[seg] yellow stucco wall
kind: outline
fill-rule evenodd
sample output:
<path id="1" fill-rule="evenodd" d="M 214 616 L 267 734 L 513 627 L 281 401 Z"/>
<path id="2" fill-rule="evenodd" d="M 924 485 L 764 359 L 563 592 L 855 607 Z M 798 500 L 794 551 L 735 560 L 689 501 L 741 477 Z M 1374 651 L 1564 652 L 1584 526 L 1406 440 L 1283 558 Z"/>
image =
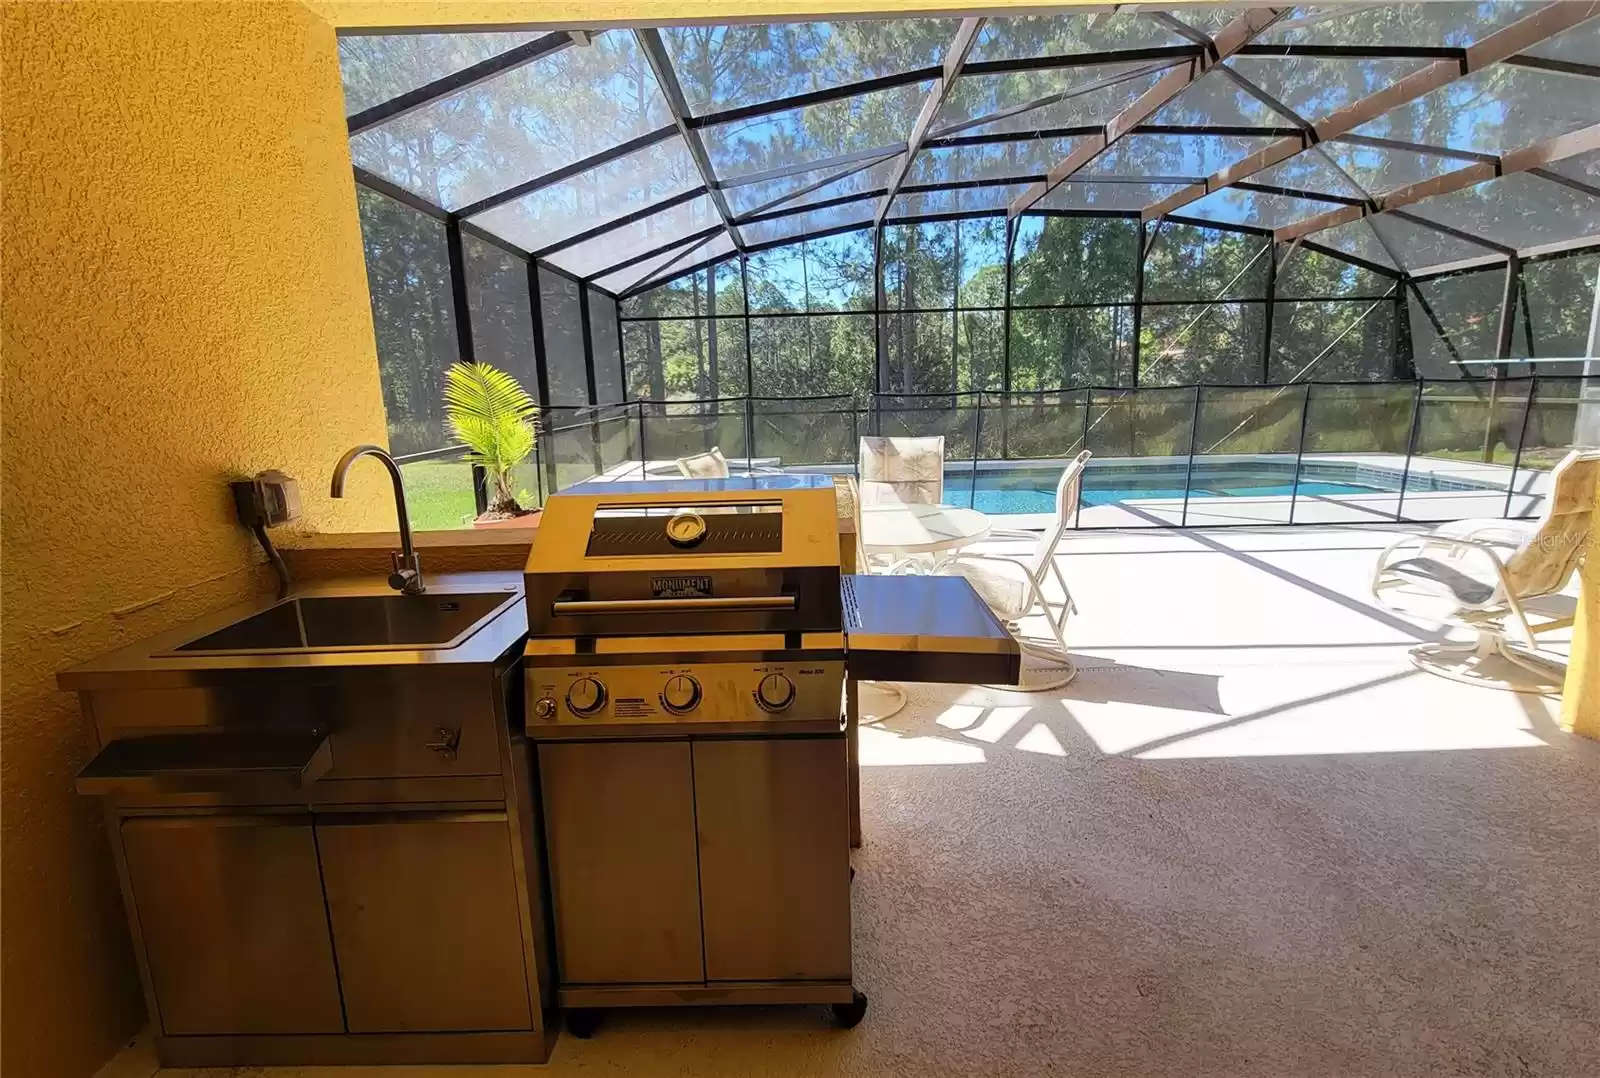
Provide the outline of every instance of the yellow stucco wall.
<path id="1" fill-rule="evenodd" d="M 53 687 L 57 669 L 258 591 L 266 582 L 257 553 L 233 520 L 224 477 L 277 466 L 300 478 L 308 525 L 326 530 L 392 528 L 386 482 L 355 482 L 345 503 L 327 499 L 327 475 L 344 447 L 386 438 L 332 28 L 296 2 L 6 4 L 3 12 L 3 503 L 3 711 L 0 715 L 0 972 L 4 1006 L 0 1069 L 7 1078 L 85 1078 L 138 1026 L 142 1011 L 110 860 L 94 807 L 72 794 L 72 776 L 92 747 L 74 700 Z"/>

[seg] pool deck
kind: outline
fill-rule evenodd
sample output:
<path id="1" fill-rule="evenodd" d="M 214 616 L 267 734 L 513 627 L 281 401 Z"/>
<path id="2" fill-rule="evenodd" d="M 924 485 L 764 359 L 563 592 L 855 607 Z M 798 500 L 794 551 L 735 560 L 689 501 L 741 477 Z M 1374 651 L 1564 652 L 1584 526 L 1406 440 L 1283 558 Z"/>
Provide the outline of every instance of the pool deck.
<path id="1" fill-rule="evenodd" d="M 1525 517 L 1538 515 L 1548 489 L 1549 472 L 1538 469 L 1433 457 L 1390 454 L 1214 454 L 1194 458 L 1205 466 L 1263 464 L 1291 472 L 1298 458 L 1304 467 L 1335 467 L 1353 472 L 1352 481 L 1405 485 L 1404 499 L 1398 489 L 1368 493 L 1190 497 L 1187 501 L 1171 498 L 1127 499 L 1111 504 L 1081 506 L 1075 524 L 1082 529 L 1185 526 L 1196 527 L 1285 524 L 1392 524 L 1403 512 L 1405 520 L 1421 522 L 1474 518 Z M 1046 471 L 1065 467 L 1061 460 L 952 460 L 946 462 L 948 501 L 964 502 L 962 487 L 976 465 L 977 475 L 1023 469 Z M 591 480 L 600 482 L 651 479 L 669 480 L 678 476 L 675 459 L 621 462 Z M 1188 457 L 1097 458 L 1090 468 L 1129 468 L 1133 474 L 1186 468 Z M 1042 527 L 1050 521 L 1050 514 L 994 514 L 1013 527 Z M 852 470 L 849 464 L 794 465 L 784 470 L 840 474 Z M 757 458 L 748 464 L 758 468 L 780 468 L 778 458 Z"/>

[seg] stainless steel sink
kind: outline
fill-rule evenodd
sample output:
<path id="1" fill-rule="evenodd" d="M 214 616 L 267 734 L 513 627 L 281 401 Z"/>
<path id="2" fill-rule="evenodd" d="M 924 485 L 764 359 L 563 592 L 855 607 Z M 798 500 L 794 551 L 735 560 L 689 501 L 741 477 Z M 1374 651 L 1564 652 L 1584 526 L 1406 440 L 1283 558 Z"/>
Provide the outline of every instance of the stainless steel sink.
<path id="1" fill-rule="evenodd" d="M 514 590 L 481 592 L 308 596 L 289 599 L 182 645 L 167 654 L 219 654 L 375 650 L 442 650 L 458 646 L 519 596 Z"/>

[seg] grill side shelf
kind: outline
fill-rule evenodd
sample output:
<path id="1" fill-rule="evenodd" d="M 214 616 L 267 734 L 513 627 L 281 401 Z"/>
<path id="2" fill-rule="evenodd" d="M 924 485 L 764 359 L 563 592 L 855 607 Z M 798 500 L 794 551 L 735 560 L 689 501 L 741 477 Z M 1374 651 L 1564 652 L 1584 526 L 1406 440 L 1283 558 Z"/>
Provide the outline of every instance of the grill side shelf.
<path id="1" fill-rule="evenodd" d="M 1019 644 L 962 576 L 878 576 L 851 574 L 840 577 L 848 667 L 854 678 L 936 683 L 1018 684 L 1021 656 Z"/>

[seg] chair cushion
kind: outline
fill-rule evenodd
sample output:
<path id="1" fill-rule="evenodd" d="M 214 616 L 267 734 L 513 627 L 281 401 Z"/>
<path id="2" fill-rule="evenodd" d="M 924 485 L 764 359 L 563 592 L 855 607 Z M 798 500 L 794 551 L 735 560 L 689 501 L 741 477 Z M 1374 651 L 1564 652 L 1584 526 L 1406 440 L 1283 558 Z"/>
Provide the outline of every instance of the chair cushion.
<path id="1" fill-rule="evenodd" d="M 940 571 L 964 577 L 995 614 L 1004 621 L 1014 621 L 1026 615 L 1031 606 L 1026 571 L 1020 564 L 959 558 L 947 561 Z"/>
<path id="2" fill-rule="evenodd" d="M 1386 572 L 1399 574 L 1431 590 L 1446 592 L 1463 605 L 1474 606 L 1487 602 L 1495 592 L 1494 586 L 1477 579 L 1470 575 L 1439 560 L 1425 557 L 1403 559 L 1387 567 Z"/>
<path id="3" fill-rule="evenodd" d="M 944 437 L 895 437 L 863 436 L 860 441 L 860 483 L 862 504 L 881 504 L 887 502 L 940 504 L 943 491 Z"/>
<path id="4" fill-rule="evenodd" d="M 713 447 L 709 452 L 678 459 L 677 464 L 683 475 L 689 478 L 728 478 L 730 474 L 729 464 L 718 447 Z"/>

